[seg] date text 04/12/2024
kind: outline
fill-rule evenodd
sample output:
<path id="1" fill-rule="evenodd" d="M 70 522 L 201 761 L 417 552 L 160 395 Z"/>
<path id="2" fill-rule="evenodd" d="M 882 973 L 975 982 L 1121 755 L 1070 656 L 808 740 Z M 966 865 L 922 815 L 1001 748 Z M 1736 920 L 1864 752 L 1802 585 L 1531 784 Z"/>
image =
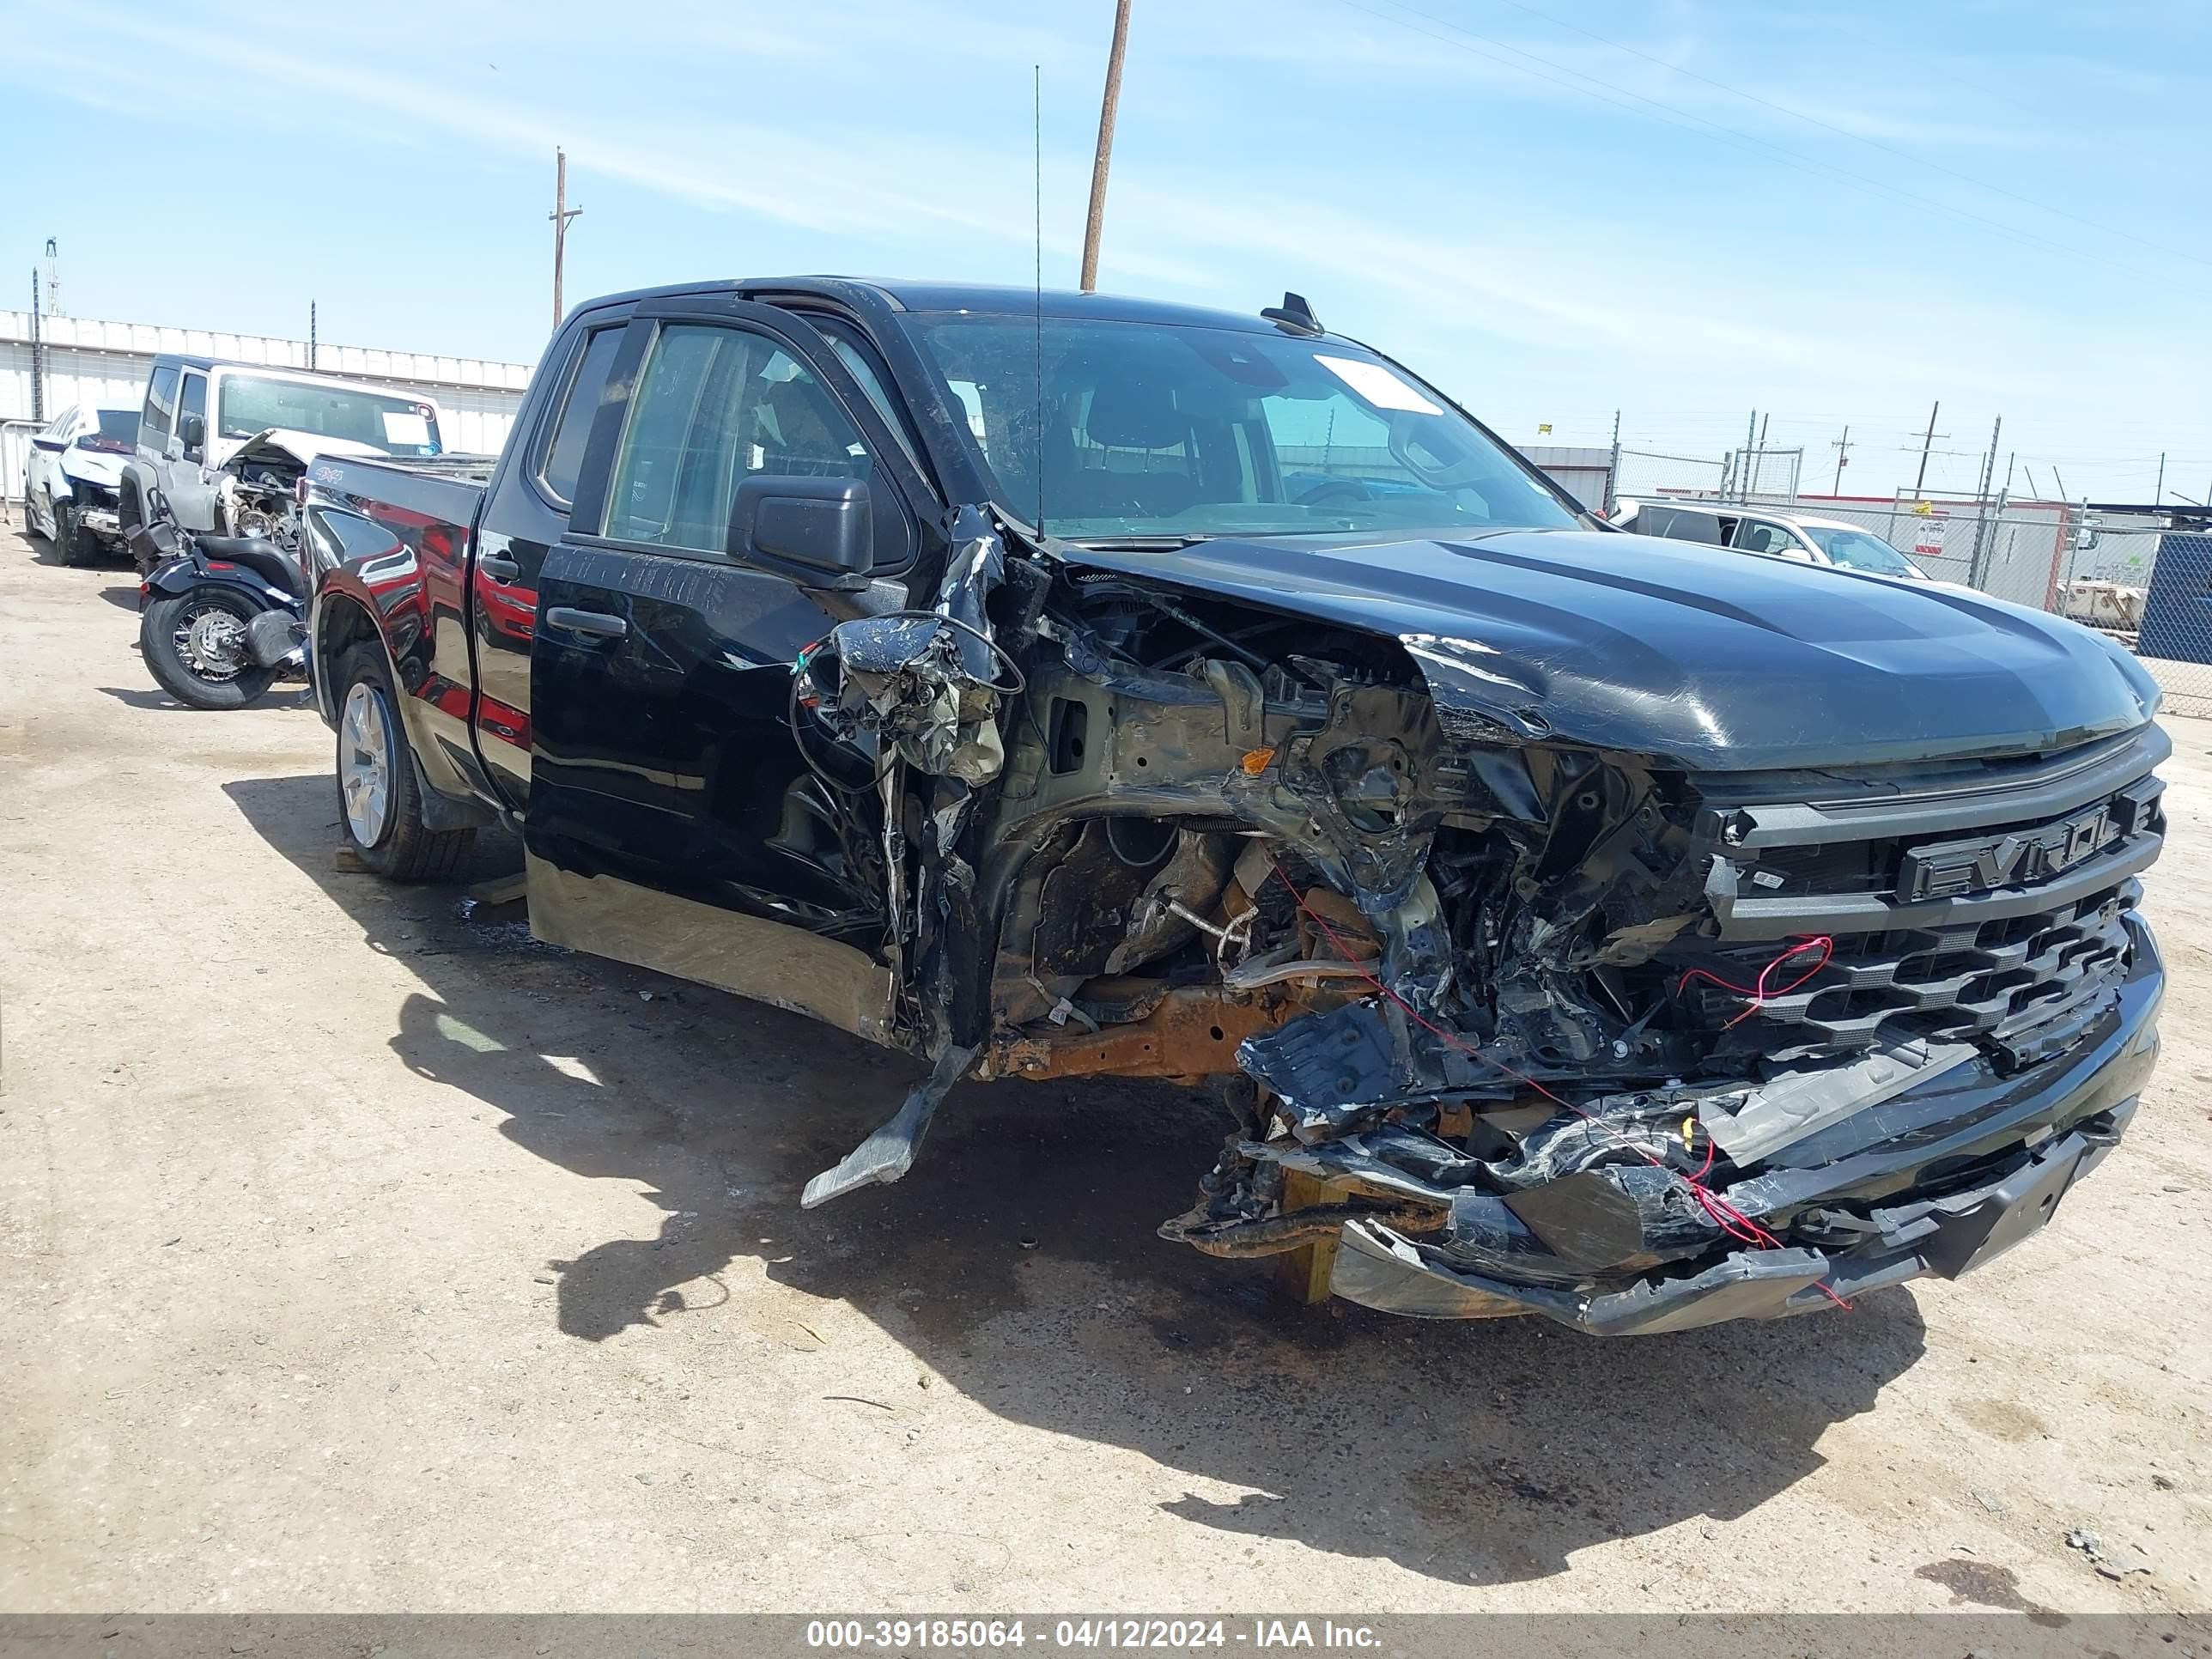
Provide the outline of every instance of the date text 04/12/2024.
<path id="1" fill-rule="evenodd" d="M 808 1647 L 832 1650 L 986 1650 L 1024 1649 L 1031 1641 L 1057 1650 L 1138 1650 L 1167 1651 L 1240 1646 L 1258 1650 L 1310 1649 L 1371 1650 L 1380 1645 L 1380 1635 L 1370 1626 L 1300 1619 L 1203 1620 L 1117 1617 L 1062 1619 L 1034 1626 L 1020 1619 L 824 1620 L 809 1621 L 805 1636 Z"/>

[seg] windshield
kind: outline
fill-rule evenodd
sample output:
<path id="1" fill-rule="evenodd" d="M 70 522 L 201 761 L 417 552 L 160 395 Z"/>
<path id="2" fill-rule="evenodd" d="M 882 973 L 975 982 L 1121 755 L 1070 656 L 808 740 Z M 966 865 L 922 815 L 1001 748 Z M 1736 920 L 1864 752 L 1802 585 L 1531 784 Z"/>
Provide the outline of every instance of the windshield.
<path id="1" fill-rule="evenodd" d="M 128 454 L 133 451 L 139 422 L 138 410 L 99 410 L 89 411 L 74 442 L 77 448 L 90 452 Z"/>
<path id="2" fill-rule="evenodd" d="M 1800 529 L 1836 564 L 1876 574 L 1919 578 L 1924 574 L 1893 546 L 1865 531 L 1800 525 Z"/>
<path id="3" fill-rule="evenodd" d="M 368 445 L 396 456 L 426 457 L 441 453 L 434 407 L 412 398 L 349 387 L 334 387 L 271 379 L 226 376 L 222 384 L 218 419 L 221 436 L 227 440 L 246 439 L 269 428 L 281 428 Z"/>
<path id="4" fill-rule="evenodd" d="M 1367 532 L 1480 533 L 1502 528 L 1573 528 L 1575 512 L 1486 434 L 1377 356 L 1339 343 L 1209 327 L 1045 318 L 1029 316 L 922 312 L 907 320 L 961 404 L 1008 508 L 1072 540 Z"/>

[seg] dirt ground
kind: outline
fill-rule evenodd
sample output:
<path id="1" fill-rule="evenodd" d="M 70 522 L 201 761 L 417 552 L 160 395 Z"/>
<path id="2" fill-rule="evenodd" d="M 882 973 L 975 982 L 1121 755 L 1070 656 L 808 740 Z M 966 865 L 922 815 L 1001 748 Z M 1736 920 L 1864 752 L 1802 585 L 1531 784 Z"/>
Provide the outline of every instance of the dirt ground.
<path id="1" fill-rule="evenodd" d="M 0 1608 L 15 1611 L 609 1609 L 1311 1611 L 2014 1608 L 2204 1610 L 2212 1559 L 2211 1225 L 2212 724 L 2172 721 L 2172 847 L 2150 885 L 2172 977 L 2161 1067 L 2129 1140 L 2039 1237 L 1974 1278 L 1876 1294 L 1852 1312 L 1607 1343 L 1533 1321 L 1437 1326 L 1277 1301 L 1263 1273 L 1158 1241 L 1221 1133 L 1196 1097 L 1149 1085 L 969 1085 L 955 1093 L 908 1180 L 804 1215 L 797 1192 L 895 1104 L 911 1064 L 793 1016 L 531 943 L 524 927 L 461 920 L 459 889 L 398 890 L 339 868 L 329 733 L 293 694 L 238 714 L 184 711 L 159 695 L 136 653 L 135 583 L 121 568 L 61 569 L 41 544 L 0 532 Z M 2064 1541 L 2080 1526 L 2100 1533 L 2116 1582 Z"/>

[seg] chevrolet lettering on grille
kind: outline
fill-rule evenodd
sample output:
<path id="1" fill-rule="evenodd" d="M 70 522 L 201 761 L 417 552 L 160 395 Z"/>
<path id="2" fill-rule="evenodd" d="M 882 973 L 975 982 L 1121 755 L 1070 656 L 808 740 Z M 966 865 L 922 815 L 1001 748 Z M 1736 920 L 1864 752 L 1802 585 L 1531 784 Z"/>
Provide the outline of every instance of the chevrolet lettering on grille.
<path id="1" fill-rule="evenodd" d="M 1900 864 L 1899 891 L 1905 902 L 1951 898 L 2040 882 L 2061 874 L 2105 851 L 2133 832 L 2142 817 L 2144 803 L 2124 795 L 2048 824 L 1968 840 L 1917 847 L 1906 851 Z"/>

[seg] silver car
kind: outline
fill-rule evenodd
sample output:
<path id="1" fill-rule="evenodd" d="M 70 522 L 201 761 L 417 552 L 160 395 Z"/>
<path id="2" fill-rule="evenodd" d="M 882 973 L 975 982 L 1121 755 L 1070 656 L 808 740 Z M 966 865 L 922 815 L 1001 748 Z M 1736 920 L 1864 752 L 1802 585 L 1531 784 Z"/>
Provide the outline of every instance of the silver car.
<path id="1" fill-rule="evenodd" d="M 1935 580 L 1897 548 L 1863 527 L 1844 520 L 1732 503 L 1622 498 L 1611 519 L 1620 528 L 1637 533 L 1701 543 L 1806 563 L 1844 568 L 1890 577 L 1925 581 Z"/>

